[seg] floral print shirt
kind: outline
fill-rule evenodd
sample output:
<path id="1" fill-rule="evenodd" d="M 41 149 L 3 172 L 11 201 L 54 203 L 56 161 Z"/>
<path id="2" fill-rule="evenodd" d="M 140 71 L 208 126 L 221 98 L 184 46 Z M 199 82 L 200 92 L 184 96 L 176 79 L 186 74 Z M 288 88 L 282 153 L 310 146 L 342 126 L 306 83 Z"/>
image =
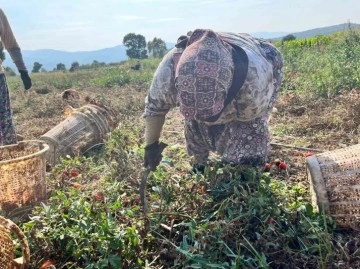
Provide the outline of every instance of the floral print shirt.
<path id="1" fill-rule="evenodd" d="M 216 122 L 206 124 L 213 125 L 222 124 L 233 121 L 249 121 L 267 113 L 269 107 L 272 107 L 274 92 L 279 85 L 278 80 L 273 78 L 282 74 L 282 56 L 275 47 L 267 41 L 253 37 L 247 34 L 240 34 L 220 32 L 218 33 L 223 40 L 227 42 L 241 47 L 247 54 L 249 61 L 248 72 L 245 82 L 232 102 L 226 108 Z M 170 109 L 179 105 L 178 100 L 178 93 L 175 84 L 175 75 L 174 64 L 175 56 L 181 54 L 183 49 L 179 48 L 175 48 L 169 52 L 164 57 L 156 71 L 145 102 L 145 110 L 144 117 L 148 116 L 165 115 Z M 274 61 L 269 60 L 269 54 L 273 55 Z M 281 73 L 281 74 L 274 74 L 274 72 Z"/>

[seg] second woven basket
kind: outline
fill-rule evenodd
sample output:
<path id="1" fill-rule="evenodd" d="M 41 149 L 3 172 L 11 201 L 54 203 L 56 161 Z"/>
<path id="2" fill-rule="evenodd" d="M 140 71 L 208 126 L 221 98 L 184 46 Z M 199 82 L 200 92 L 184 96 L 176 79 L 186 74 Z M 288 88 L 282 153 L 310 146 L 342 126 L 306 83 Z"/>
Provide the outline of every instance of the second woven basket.
<path id="1" fill-rule="evenodd" d="M 347 228 L 360 229 L 360 144 L 318 154 L 306 158 L 306 162 L 310 184 L 310 189 L 313 205 L 319 209 L 323 210 L 333 217 L 338 227 Z"/>
<path id="2" fill-rule="evenodd" d="M 47 162 L 54 166 L 59 161 L 60 157 L 65 157 L 66 155 L 75 156 L 85 151 L 95 145 L 102 142 L 106 135 L 114 129 L 117 123 L 116 115 L 112 110 L 95 105 L 89 104 L 73 111 L 71 115 L 57 125 L 46 133 L 41 136 L 40 139 L 49 145 L 50 148 L 46 155 Z"/>
<path id="3" fill-rule="evenodd" d="M 4 218 L 0 216 L 0 269 L 24 269 L 29 268 L 30 256 L 30 252 L 27 239 L 19 227 L 15 223 L 8 219 Z M 15 247 L 13 241 L 12 234 L 16 235 L 21 247 L 22 253 L 22 257 L 16 258 L 15 255 Z"/>

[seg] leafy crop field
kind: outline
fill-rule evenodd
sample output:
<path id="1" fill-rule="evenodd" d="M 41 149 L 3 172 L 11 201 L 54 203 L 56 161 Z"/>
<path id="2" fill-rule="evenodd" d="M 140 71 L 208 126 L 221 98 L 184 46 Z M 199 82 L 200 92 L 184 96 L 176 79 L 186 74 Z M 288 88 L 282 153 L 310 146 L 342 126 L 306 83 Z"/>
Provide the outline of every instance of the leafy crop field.
<path id="1" fill-rule="evenodd" d="M 64 119 L 64 109 L 69 105 L 77 109 L 92 99 L 115 109 L 118 115 L 119 125 L 102 144 L 80 156 L 64 157 L 59 165 L 48 168 L 48 201 L 34 208 L 29 217 L 13 218 L 25 232 L 30 243 L 32 268 L 39 268 L 46 261 L 52 261 L 57 268 L 291 268 L 360 268 L 360 237 L 356 230 L 339 229 L 331 217 L 315 211 L 311 204 L 304 156 L 310 151 L 315 153 L 360 143 L 360 121 L 360 33 L 350 31 L 327 37 L 320 37 L 277 44 L 285 58 L 285 77 L 281 94 L 271 121 L 272 147 L 268 162 L 272 164 L 269 172 L 257 171 L 249 167 L 221 167 L 217 161 L 219 156 L 212 155 L 212 164 L 203 175 L 189 173 L 189 160 L 186 154 L 183 131 L 183 119 L 177 110 L 171 111 L 166 120 L 162 140 L 169 144 L 164 153 L 163 161 L 156 172 L 150 173 L 147 189 L 149 213 L 144 216 L 139 199 L 139 186 L 142 175 L 143 138 L 144 124 L 141 117 L 144 107 L 144 99 L 159 59 L 141 60 L 142 68 L 138 71 L 131 70 L 132 60 L 117 66 L 73 72 L 33 73 L 34 88 L 28 92 L 22 92 L 19 77 L 8 77 L 18 133 L 26 139 L 36 139 Z M 69 87 L 80 93 L 80 100 L 63 100 L 60 93 Z M 288 165 L 282 171 L 273 163 L 278 158 Z"/>

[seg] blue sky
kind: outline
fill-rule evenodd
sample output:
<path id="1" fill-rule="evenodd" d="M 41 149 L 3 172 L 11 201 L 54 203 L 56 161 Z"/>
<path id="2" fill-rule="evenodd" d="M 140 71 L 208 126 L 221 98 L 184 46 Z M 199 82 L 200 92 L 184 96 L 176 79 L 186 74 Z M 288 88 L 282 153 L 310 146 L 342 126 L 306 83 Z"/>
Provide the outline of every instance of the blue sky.
<path id="1" fill-rule="evenodd" d="M 228 31 L 252 33 L 261 32 L 296 32 L 326 26 L 349 22 L 360 23 L 360 0 L 166 0 L 103 0 L 99 1 L 83 0 L 8 0 L 2 1 L 1 6 L 8 18 L 18 41 L 23 50 L 47 49 L 54 49 L 70 51 L 87 51 L 111 47 L 121 44 L 124 36 L 130 32 L 144 35 L 147 41 L 157 37 L 169 42 L 175 42 L 178 36 L 196 28 L 209 28 L 220 31 Z"/>

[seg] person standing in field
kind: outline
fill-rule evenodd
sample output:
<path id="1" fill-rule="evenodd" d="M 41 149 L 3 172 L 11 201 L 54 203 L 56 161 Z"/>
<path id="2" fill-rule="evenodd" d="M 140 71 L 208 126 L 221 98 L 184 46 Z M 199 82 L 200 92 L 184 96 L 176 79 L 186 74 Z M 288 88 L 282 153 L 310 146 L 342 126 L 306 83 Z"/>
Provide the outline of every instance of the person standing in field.
<path id="1" fill-rule="evenodd" d="M 224 164 L 242 164 L 256 166 L 263 166 L 266 161 L 269 145 L 268 119 L 274 106 L 279 90 L 283 74 L 283 58 L 279 51 L 270 43 L 264 40 L 245 34 L 218 32 L 208 29 L 198 29 L 185 36 L 181 36 L 174 48 L 164 56 L 156 71 L 145 101 L 145 145 L 144 166 L 154 170 L 161 160 L 162 145 L 159 141 L 166 114 L 174 107 L 180 106 L 180 111 L 185 119 L 185 136 L 188 154 L 194 157 L 193 170 L 203 171 L 208 159 L 210 150 L 219 153 Z"/>
<path id="2" fill-rule="evenodd" d="M 15 144 L 17 143 L 17 139 L 16 132 L 13 120 L 11 107 L 8 87 L 7 83 L 4 68 L 0 59 L 0 146 L 4 145 Z M 6 16 L 2 9 L 0 9 L 0 37 L 4 47 L 9 53 L 19 72 L 25 88 L 27 90 L 31 88 L 32 82 L 28 74 L 28 72 L 23 60 L 21 50 L 15 38 L 10 25 Z"/>

